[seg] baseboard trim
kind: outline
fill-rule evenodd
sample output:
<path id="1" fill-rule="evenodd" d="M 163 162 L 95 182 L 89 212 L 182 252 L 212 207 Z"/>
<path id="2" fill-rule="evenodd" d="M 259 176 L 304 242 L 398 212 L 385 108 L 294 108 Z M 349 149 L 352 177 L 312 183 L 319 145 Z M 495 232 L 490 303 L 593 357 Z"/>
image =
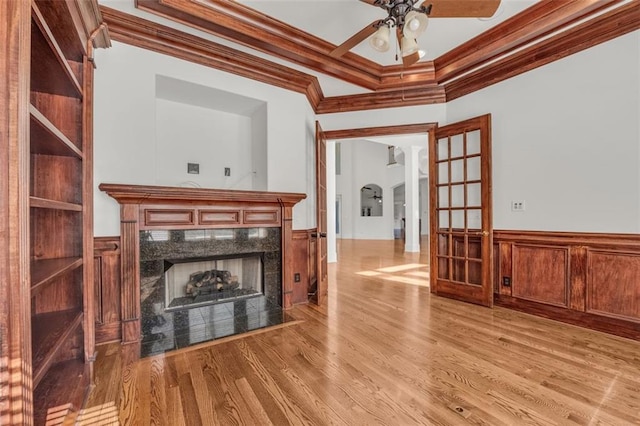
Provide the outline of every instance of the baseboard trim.
<path id="1" fill-rule="evenodd" d="M 502 295 L 494 294 L 494 303 L 495 305 L 562 322 L 635 340 L 640 340 L 640 324 L 634 322 L 572 310 L 568 309 L 520 299 Z"/>

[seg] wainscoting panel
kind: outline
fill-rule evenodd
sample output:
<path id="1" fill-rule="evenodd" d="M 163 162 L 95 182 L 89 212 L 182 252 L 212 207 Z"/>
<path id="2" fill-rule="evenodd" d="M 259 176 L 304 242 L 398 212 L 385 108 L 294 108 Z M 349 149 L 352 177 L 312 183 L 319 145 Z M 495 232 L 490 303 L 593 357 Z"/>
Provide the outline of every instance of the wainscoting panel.
<path id="1" fill-rule="evenodd" d="M 618 317 L 631 320 L 640 320 L 640 253 L 622 253 L 610 251 L 593 251 L 588 253 L 588 260 L 589 270 L 587 284 L 587 312 Z"/>
<path id="2" fill-rule="evenodd" d="M 526 245 L 514 244 L 512 248 L 512 296 L 520 298 L 560 306 L 568 306 L 568 248 L 557 248 L 533 245 Z"/>
<path id="3" fill-rule="evenodd" d="M 292 304 L 306 303 L 308 299 L 309 273 L 309 264 L 308 260 L 309 256 L 309 243 L 308 232 L 305 230 L 294 230 L 292 243 L 293 259 L 294 265 L 293 269 L 295 274 L 299 274 L 296 281 L 296 276 L 294 276 Z"/>
<path id="4" fill-rule="evenodd" d="M 640 340 L 640 235 L 630 234 L 604 234 L 508 230 L 510 231 L 494 231 L 494 251 L 499 257 L 494 263 L 496 267 L 495 290 L 495 304 L 502 306 L 622 336 Z"/>
<path id="5" fill-rule="evenodd" d="M 94 239 L 95 291 L 95 298 L 96 344 L 104 343 L 121 340 L 121 299 L 120 294 L 121 290 L 120 263 L 120 237 L 98 237 Z"/>

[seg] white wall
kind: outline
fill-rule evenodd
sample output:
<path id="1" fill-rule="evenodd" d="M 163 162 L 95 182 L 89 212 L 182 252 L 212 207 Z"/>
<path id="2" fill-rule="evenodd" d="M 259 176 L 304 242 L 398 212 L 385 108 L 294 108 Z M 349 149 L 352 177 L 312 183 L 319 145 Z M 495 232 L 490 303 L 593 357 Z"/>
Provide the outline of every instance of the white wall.
<path id="1" fill-rule="evenodd" d="M 640 31 L 621 37 L 474 93 L 447 104 L 447 121 L 452 122 L 487 113 L 492 113 L 494 228 L 557 231 L 636 233 L 640 231 L 640 104 Z M 510 212 L 511 200 L 523 200 L 527 203 L 525 212 Z"/>
<path id="2" fill-rule="evenodd" d="M 276 191 L 307 193 L 313 182 L 309 182 L 308 169 L 313 163 L 313 156 L 308 155 L 311 135 L 308 131 L 308 123 L 313 123 L 314 116 L 305 96 L 209 68 L 120 43 L 114 42 L 111 49 L 96 49 L 95 100 L 94 148 L 95 152 L 94 172 L 95 192 L 95 236 L 119 235 L 119 208 L 117 202 L 98 190 L 99 183 L 159 184 L 157 171 L 160 159 L 164 163 L 170 154 L 158 153 L 156 129 L 156 76 L 160 74 L 170 78 L 231 92 L 266 103 L 266 111 L 256 111 L 259 120 L 266 120 L 266 152 L 258 152 L 266 158 L 266 188 L 255 188 Z M 314 204 L 304 200 L 294 208 L 293 228 L 302 229 L 314 226 L 308 221 L 315 216 Z M 185 167 L 183 158 L 179 158 L 177 167 Z M 200 157 L 204 158 L 209 153 L 203 150 Z M 188 180 L 195 175 L 186 175 Z"/>
<path id="3" fill-rule="evenodd" d="M 266 130 L 268 125 L 267 112 L 267 105 L 265 104 L 256 110 L 251 117 L 252 131 L 252 148 L 253 170 L 254 174 L 253 179 L 253 190 L 266 191 L 267 189 L 268 169 L 267 165 L 268 151 L 268 143 Z"/>
<path id="4" fill-rule="evenodd" d="M 430 122 L 453 122 L 487 113 L 492 113 L 494 214 L 494 228 L 598 232 L 640 232 L 640 32 L 636 31 L 446 104 L 320 115 L 318 119 L 325 130 L 343 129 Z M 266 147 L 262 152 L 253 147 L 253 154 L 266 158 L 266 178 L 259 189 L 308 193 L 308 199 L 294 208 L 294 229 L 315 227 L 314 116 L 305 96 L 215 70 L 115 42 L 111 49 L 96 51 L 95 130 L 95 235 L 119 235 L 118 204 L 99 191 L 96 186 L 102 182 L 157 184 L 156 117 L 154 80 L 157 73 L 264 101 L 267 106 L 253 113 L 267 124 Z M 393 219 L 391 190 L 388 181 L 383 185 L 390 224 L 359 224 L 359 203 L 352 203 L 353 194 L 338 191 L 343 201 L 343 238 L 382 238 L 366 230 L 384 228 L 392 239 Z M 349 141 L 343 143 L 342 175 L 337 177 L 337 184 L 352 177 L 353 169 L 369 167 L 349 152 Z M 526 211 L 518 214 L 510 211 L 510 200 L 525 200 Z M 352 186 L 358 191 L 363 184 L 376 181 L 368 178 Z M 386 152 L 382 152 L 380 161 L 386 165 Z"/>

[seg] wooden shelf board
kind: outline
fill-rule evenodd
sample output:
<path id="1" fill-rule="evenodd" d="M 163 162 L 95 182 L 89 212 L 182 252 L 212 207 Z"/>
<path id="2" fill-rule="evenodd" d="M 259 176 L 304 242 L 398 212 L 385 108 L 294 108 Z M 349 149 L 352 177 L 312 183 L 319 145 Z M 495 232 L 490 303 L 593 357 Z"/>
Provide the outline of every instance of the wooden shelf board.
<path id="1" fill-rule="evenodd" d="M 89 385 L 89 376 L 86 365 L 81 359 L 75 359 L 55 364 L 40 382 L 39 386 L 34 389 L 34 400 L 38 402 L 34 406 L 34 424 L 38 425 L 51 424 L 68 424 L 55 421 L 62 420 L 59 416 L 67 412 L 71 414 L 80 409 L 84 401 L 84 397 Z M 46 421 L 48 413 L 52 418 L 50 423 Z"/>
<path id="2" fill-rule="evenodd" d="M 72 335 L 80 326 L 82 322 L 83 313 L 79 310 L 68 310 L 56 312 L 46 313 L 32 316 L 33 382 L 35 388 L 39 383 L 48 371 L 56 357 L 58 352 Z"/>
<path id="3" fill-rule="evenodd" d="M 83 259 L 78 257 L 72 257 L 68 258 L 63 258 L 31 261 L 31 288 L 32 296 L 36 294 L 44 285 L 61 276 L 66 273 L 79 267 L 83 264 Z"/>
<path id="4" fill-rule="evenodd" d="M 42 208 L 62 210 L 75 211 L 80 212 L 83 210 L 83 206 L 80 204 L 71 203 L 54 200 L 31 196 L 30 199 L 30 207 L 35 208 Z"/>
<path id="5" fill-rule="evenodd" d="M 32 18 L 36 25 L 32 25 L 32 43 L 31 64 L 32 68 L 31 89 L 35 91 L 73 97 L 80 99 L 82 98 L 82 87 L 79 83 L 60 47 L 36 4 L 32 2 Z M 56 68 L 63 72 L 55 72 Z"/>
<path id="6" fill-rule="evenodd" d="M 37 154 L 67 156 L 72 156 L 82 159 L 83 155 L 80 149 L 75 145 L 52 123 L 34 106 L 30 104 L 31 128 L 31 152 Z"/>

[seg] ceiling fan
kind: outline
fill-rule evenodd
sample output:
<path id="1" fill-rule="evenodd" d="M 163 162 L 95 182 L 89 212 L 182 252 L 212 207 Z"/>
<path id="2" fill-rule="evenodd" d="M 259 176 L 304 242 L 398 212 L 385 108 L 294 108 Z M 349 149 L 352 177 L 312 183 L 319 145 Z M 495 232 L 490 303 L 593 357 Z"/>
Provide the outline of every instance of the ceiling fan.
<path id="1" fill-rule="evenodd" d="M 370 46 L 378 51 L 385 52 L 390 48 L 390 38 L 391 28 L 395 28 L 404 67 L 409 66 L 417 62 L 422 56 L 416 39 L 425 31 L 429 18 L 453 18 L 468 17 L 485 18 L 490 17 L 496 12 L 501 0 L 426 0 L 420 5 L 421 0 L 359 0 L 365 3 L 382 8 L 388 16 L 371 23 L 330 52 L 331 57 L 340 57 L 370 36 Z"/>
<path id="2" fill-rule="evenodd" d="M 381 195 L 377 195 L 377 191 L 370 187 L 365 186 L 360 190 L 362 191 L 366 190 L 374 192 L 373 193 L 373 195 L 368 197 L 368 198 L 376 200 L 379 200 L 380 203 L 382 199 L 382 197 Z"/>

